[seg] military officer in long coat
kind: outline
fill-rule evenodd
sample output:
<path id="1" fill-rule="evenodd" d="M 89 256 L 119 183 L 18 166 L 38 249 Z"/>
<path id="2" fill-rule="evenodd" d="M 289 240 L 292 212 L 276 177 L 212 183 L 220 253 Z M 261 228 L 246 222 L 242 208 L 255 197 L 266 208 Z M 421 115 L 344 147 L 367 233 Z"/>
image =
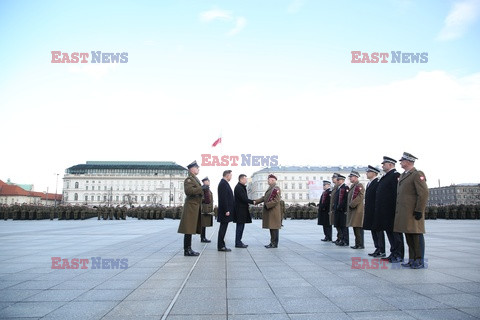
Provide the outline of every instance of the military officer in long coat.
<path id="1" fill-rule="evenodd" d="M 208 177 L 205 177 L 202 181 L 203 185 L 202 186 L 203 195 L 201 209 L 201 227 L 202 225 L 201 232 L 201 242 L 210 243 L 211 241 L 206 238 L 206 227 L 210 227 L 213 226 L 214 205 L 213 204 L 213 194 L 210 189 L 210 181 Z"/>
<path id="2" fill-rule="evenodd" d="M 234 192 L 234 200 L 235 208 L 234 212 L 233 221 L 236 225 L 235 248 L 247 248 L 249 245 L 244 244 L 242 240 L 244 228 L 246 223 L 251 223 L 252 221 L 251 216 L 249 210 L 249 205 L 254 203 L 252 199 L 248 199 L 248 195 L 246 187 L 247 180 L 247 176 L 244 174 L 240 174 L 238 180 L 239 181 L 235 187 Z"/>
<path id="3" fill-rule="evenodd" d="M 426 178 L 423 172 L 418 170 L 414 167 L 414 163 L 417 158 L 410 154 L 405 152 L 400 160 L 401 167 L 405 170 L 400 177 L 398 183 L 396 205 L 396 210 L 394 228 L 394 232 L 404 233 L 409 249 L 409 261 L 401 266 L 417 269 L 424 268 L 423 258 L 424 260 L 424 242 L 423 235 L 425 232 L 425 211 L 428 199 L 428 187 L 426 183 Z"/>
<path id="4" fill-rule="evenodd" d="M 349 246 L 349 231 L 346 223 L 347 207 L 348 196 L 349 188 L 345 183 L 345 176 L 338 174 L 337 177 L 337 189 L 335 195 L 333 199 L 334 204 L 333 207 L 335 227 L 339 233 L 339 241 L 334 243 L 337 245 L 340 246 Z"/>
<path id="5" fill-rule="evenodd" d="M 338 188 L 337 183 L 337 179 L 338 173 L 334 173 L 332 176 L 332 186 L 330 197 L 329 215 L 330 223 L 333 227 L 335 225 L 335 221 L 334 217 L 335 217 L 333 210 L 334 201 L 336 192 Z M 332 243 L 337 243 L 340 241 L 339 234 L 340 234 L 337 228 L 336 240 L 334 242 L 332 238 Z"/>
<path id="6" fill-rule="evenodd" d="M 233 192 L 229 184 L 232 176 L 232 170 L 225 170 L 223 173 L 223 177 L 219 183 L 218 188 L 218 205 L 219 203 L 218 211 L 217 220 L 220 224 L 218 235 L 217 247 L 218 251 L 230 252 L 232 249 L 227 248 L 225 242 L 225 237 L 227 230 L 229 222 L 233 221 L 234 207 L 234 197 Z"/>
<path id="7" fill-rule="evenodd" d="M 277 248 L 279 240 L 279 229 L 281 229 L 282 221 L 282 215 L 280 203 L 281 199 L 281 192 L 280 188 L 276 185 L 277 179 L 276 175 L 270 174 L 268 177 L 268 183 L 269 187 L 266 191 L 263 197 L 258 199 L 254 200 L 254 204 L 264 203 L 262 214 L 262 227 L 265 229 L 270 229 L 270 244 L 264 246 L 267 248 Z"/>
<path id="8" fill-rule="evenodd" d="M 184 182 L 184 191 L 186 195 L 182 213 L 178 230 L 178 233 L 184 233 L 184 256 L 197 256 L 200 254 L 192 250 L 191 246 L 192 238 L 192 234 L 201 234 L 201 205 L 203 193 L 200 182 L 197 176 L 199 172 L 199 167 L 196 161 L 190 163 L 187 167 L 189 171 L 188 175 Z"/>
<path id="9" fill-rule="evenodd" d="M 347 207 L 347 227 L 353 227 L 355 238 L 355 245 L 350 247 L 353 249 L 364 249 L 364 235 L 362 227 L 363 227 L 364 211 L 364 201 L 365 189 L 362 183 L 359 182 L 360 175 L 358 171 L 352 170 L 349 177 L 351 183 L 350 190 L 348 194 Z"/>
<path id="10" fill-rule="evenodd" d="M 371 230 L 372 237 L 375 248 L 375 252 L 367 254 L 370 256 L 383 258 L 385 256 L 385 240 L 383 231 L 379 232 L 373 228 L 373 222 L 375 211 L 375 203 L 377 187 L 379 182 L 378 175 L 380 172 L 380 170 L 373 166 L 369 165 L 366 172 L 369 181 L 366 186 L 365 195 L 364 217 L 363 228 L 365 230 Z"/>
<path id="11" fill-rule="evenodd" d="M 332 226 L 330 222 L 330 218 L 329 214 L 330 210 L 331 196 L 332 191 L 331 186 L 331 182 L 327 180 L 323 180 L 323 188 L 324 190 L 320 198 L 318 206 L 318 220 L 317 224 L 323 226 L 324 238 L 320 241 L 332 241 Z"/>
<path id="12" fill-rule="evenodd" d="M 382 168 L 385 173 L 380 180 L 377 189 L 375 203 L 375 214 L 372 228 L 380 231 L 382 230 L 386 232 L 390 245 L 390 255 L 385 258 L 381 258 L 395 263 L 402 262 L 404 255 L 403 233 L 394 232 L 393 228 L 395 217 L 395 212 L 398 180 L 400 175 L 396 170 L 395 167 L 397 161 L 390 157 L 383 156 Z"/>

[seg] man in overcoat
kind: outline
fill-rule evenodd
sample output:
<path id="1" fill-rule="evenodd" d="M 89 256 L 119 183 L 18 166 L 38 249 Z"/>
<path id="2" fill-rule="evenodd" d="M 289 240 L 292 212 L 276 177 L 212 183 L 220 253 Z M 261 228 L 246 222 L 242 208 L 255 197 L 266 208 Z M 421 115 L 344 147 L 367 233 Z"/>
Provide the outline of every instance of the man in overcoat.
<path id="1" fill-rule="evenodd" d="M 220 224 L 218 234 L 217 247 L 218 251 L 229 252 L 232 250 L 227 248 L 225 242 L 225 237 L 228 227 L 228 223 L 233 220 L 234 208 L 234 199 L 233 192 L 229 184 L 232 176 L 232 170 L 225 170 L 223 173 L 223 177 L 220 182 L 218 186 L 218 213 L 217 220 Z"/>
<path id="2" fill-rule="evenodd" d="M 349 246 L 349 231 L 346 223 L 347 207 L 348 196 L 349 188 L 345 183 L 345 176 L 338 174 L 337 177 L 337 189 L 335 193 L 333 209 L 334 215 L 334 224 L 339 234 L 339 241 L 334 244 L 341 246 Z"/>
<path id="3" fill-rule="evenodd" d="M 264 246 L 267 248 L 277 248 L 279 240 L 279 229 L 281 229 L 282 221 L 282 215 L 280 203 L 281 199 L 281 192 L 280 188 L 276 185 L 277 179 L 276 175 L 270 174 L 268 177 L 268 183 L 269 187 L 266 191 L 263 197 L 258 199 L 254 200 L 254 204 L 264 203 L 262 214 L 262 228 L 270 230 L 270 244 Z"/>
<path id="4" fill-rule="evenodd" d="M 199 172 L 199 167 L 196 161 L 194 161 L 187 166 L 189 172 L 187 177 L 184 182 L 185 202 L 183 208 L 183 212 L 181 216 L 178 233 L 184 233 L 184 256 L 197 256 L 200 254 L 192 250 L 191 246 L 192 238 L 192 234 L 201 234 L 201 205 L 203 193 L 200 182 L 197 176 Z"/>
<path id="5" fill-rule="evenodd" d="M 404 257 L 404 246 L 403 235 L 402 233 L 394 232 L 393 228 L 395 217 L 395 212 L 398 180 L 400 175 L 396 170 L 395 167 L 397 161 L 390 157 L 383 156 L 382 168 L 385 173 L 380 180 L 377 188 L 375 204 L 375 215 L 373 224 L 373 228 L 380 230 L 384 230 L 387 234 L 390 245 L 390 255 L 384 259 L 395 263 L 402 262 Z"/>
<path id="6" fill-rule="evenodd" d="M 394 227 L 394 232 L 404 233 L 409 249 L 409 261 L 401 265 L 415 269 L 424 268 L 424 242 L 423 235 L 425 232 L 425 210 L 427 203 L 429 194 L 425 174 L 414 167 L 414 162 L 418 159 L 409 153 L 404 152 L 400 161 L 401 167 L 405 170 L 400 177 L 398 184 L 396 204 L 396 211 Z"/>
<path id="7" fill-rule="evenodd" d="M 244 229 L 246 223 L 251 223 L 252 221 L 251 216 L 249 210 L 249 204 L 253 204 L 253 200 L 249 199 L 248 198 L 247 190 L 246 186 L 247 182 L 247 176 L 244 174 L 239 174 L 238 182 L 234 190 L 234 199 L 235 207 L 233 219 L 233 222 L 236 223 L 236 227 L 235 248 L 246 248 L 249 246 L 242 242 L 243 233 Z"/>
<path id="8" fill-rule="evenodd" d="M 383 231 L 378 231 L 373 228 L 373 222 L 375 211 L 375 203 L 377 187 L 379 182 L 378 175 L 380 172 L 380 170 L 373 166 L 369 165 L 366 173 L 369 180 L 366 187 L 365 194 L 365 204 L 364 215 L 363 230 L 371 230 L 372 237 L 375 248 L 375 252 L 367 254 L 370 256 L 382 258 L 385 257 L 385 240 Z"/>
<path id="9" fill-rule="evenodd" d="M 324 238 L 320 241 L 332 241 L 332 226 L 331 226 L 329 213 L 330 211 L 331 195 L 332 191 L 331 186 L 331 182 L 327 180 L 323 180 L 323 192 L 320 199 L 318 206 L 318 220 L 317 224 L 323 226 Z"/>
<path id="10" fill-rule="evenodd" d="M 350 190 L 348 194 L 347 209 L 347 227 L 352 227 L 354 232 L 355 238 L 355 245 L 350 247 L 353 249 L 364 249 L 364 236 L 362 226 L 363 228 L 364 210 L 364 201 L 365 189 L 362 183 L 359 182 L 360 175 L 358 171 L 352 170 L 349 177 L 351 183 Z"/>

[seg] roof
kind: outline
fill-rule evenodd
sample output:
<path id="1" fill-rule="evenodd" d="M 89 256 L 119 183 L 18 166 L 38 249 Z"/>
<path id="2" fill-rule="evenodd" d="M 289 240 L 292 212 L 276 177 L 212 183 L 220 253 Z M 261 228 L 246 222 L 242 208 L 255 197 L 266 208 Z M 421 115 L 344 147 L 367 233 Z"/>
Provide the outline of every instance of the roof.
<path id="1" fill-rule="evenodd" d="M 87 161 L 86 164 L 79 164 L 66 169 L 66 173 L 75 174 L 83 174 L 91 170 L 113 170 L 117 169 L 128 170 L 166 170 L 175 171 L 173 170 L 187 171 L 187 169 L 179 165 L 174 162 L 168 161 L 157 162 L 139 161 Z"/>
<path id="2" fill-rule="evenodd" d="M 39 197 L 43 200 L 49 200 L 47 199 L 54 200 L 55 198 L 55 194 L 51 193 L 38 192 L 30 191 L 25 190 L 20 187 L 16 185 L 11 185 L 7 184 L 0 180 L 0 196 L 18 196 L 35 197 Z M 62 198 L 62 195 L 57 193 L 56 198 L 59 202 Z"/>
<path id="3" fill-rule="evenodd" d="M 267 167 L 255 172 L 254 174 L 261 173 L 269 173 L 273 172 L 277 173 L 304 172 L 319 172 L 317 171 L 326 172 L 331 172 L 333 173 L 341 171 L 342 172 L 348 171 L 355 170 L 359 171 L 364 170 L 366 171 L 368 167 L 366 166 L 277 166 L 275 167 Z"/>

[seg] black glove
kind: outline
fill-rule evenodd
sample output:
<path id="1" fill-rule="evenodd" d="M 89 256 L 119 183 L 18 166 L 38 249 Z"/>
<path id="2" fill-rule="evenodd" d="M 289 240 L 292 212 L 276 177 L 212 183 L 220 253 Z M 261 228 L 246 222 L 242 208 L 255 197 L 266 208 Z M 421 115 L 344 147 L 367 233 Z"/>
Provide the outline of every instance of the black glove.
<path id="1" fill-rule="evenodd" d="M 414 216 L 416 220 L 420 220 L 422 216 L 422 212 L 419 212 L 415 211 L 414 214 Z"/>

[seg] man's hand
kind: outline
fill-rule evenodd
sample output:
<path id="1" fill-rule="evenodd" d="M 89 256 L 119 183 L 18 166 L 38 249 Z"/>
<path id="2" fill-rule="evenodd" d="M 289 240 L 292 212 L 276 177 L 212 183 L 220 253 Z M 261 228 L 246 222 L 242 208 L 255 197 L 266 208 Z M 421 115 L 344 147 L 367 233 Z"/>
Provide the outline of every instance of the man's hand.
<path id="1" fill-rule="evenodd" d="M 419 212 L 415 211 L 414 214 L 416 220 L 420 220 L 422 216 L 422 212 Z"/>
<path id="2" fill-rule="evenodd" d="M 230 214 L 230 212 L 226 212 L 226 216 L 229 216 Z"/>

